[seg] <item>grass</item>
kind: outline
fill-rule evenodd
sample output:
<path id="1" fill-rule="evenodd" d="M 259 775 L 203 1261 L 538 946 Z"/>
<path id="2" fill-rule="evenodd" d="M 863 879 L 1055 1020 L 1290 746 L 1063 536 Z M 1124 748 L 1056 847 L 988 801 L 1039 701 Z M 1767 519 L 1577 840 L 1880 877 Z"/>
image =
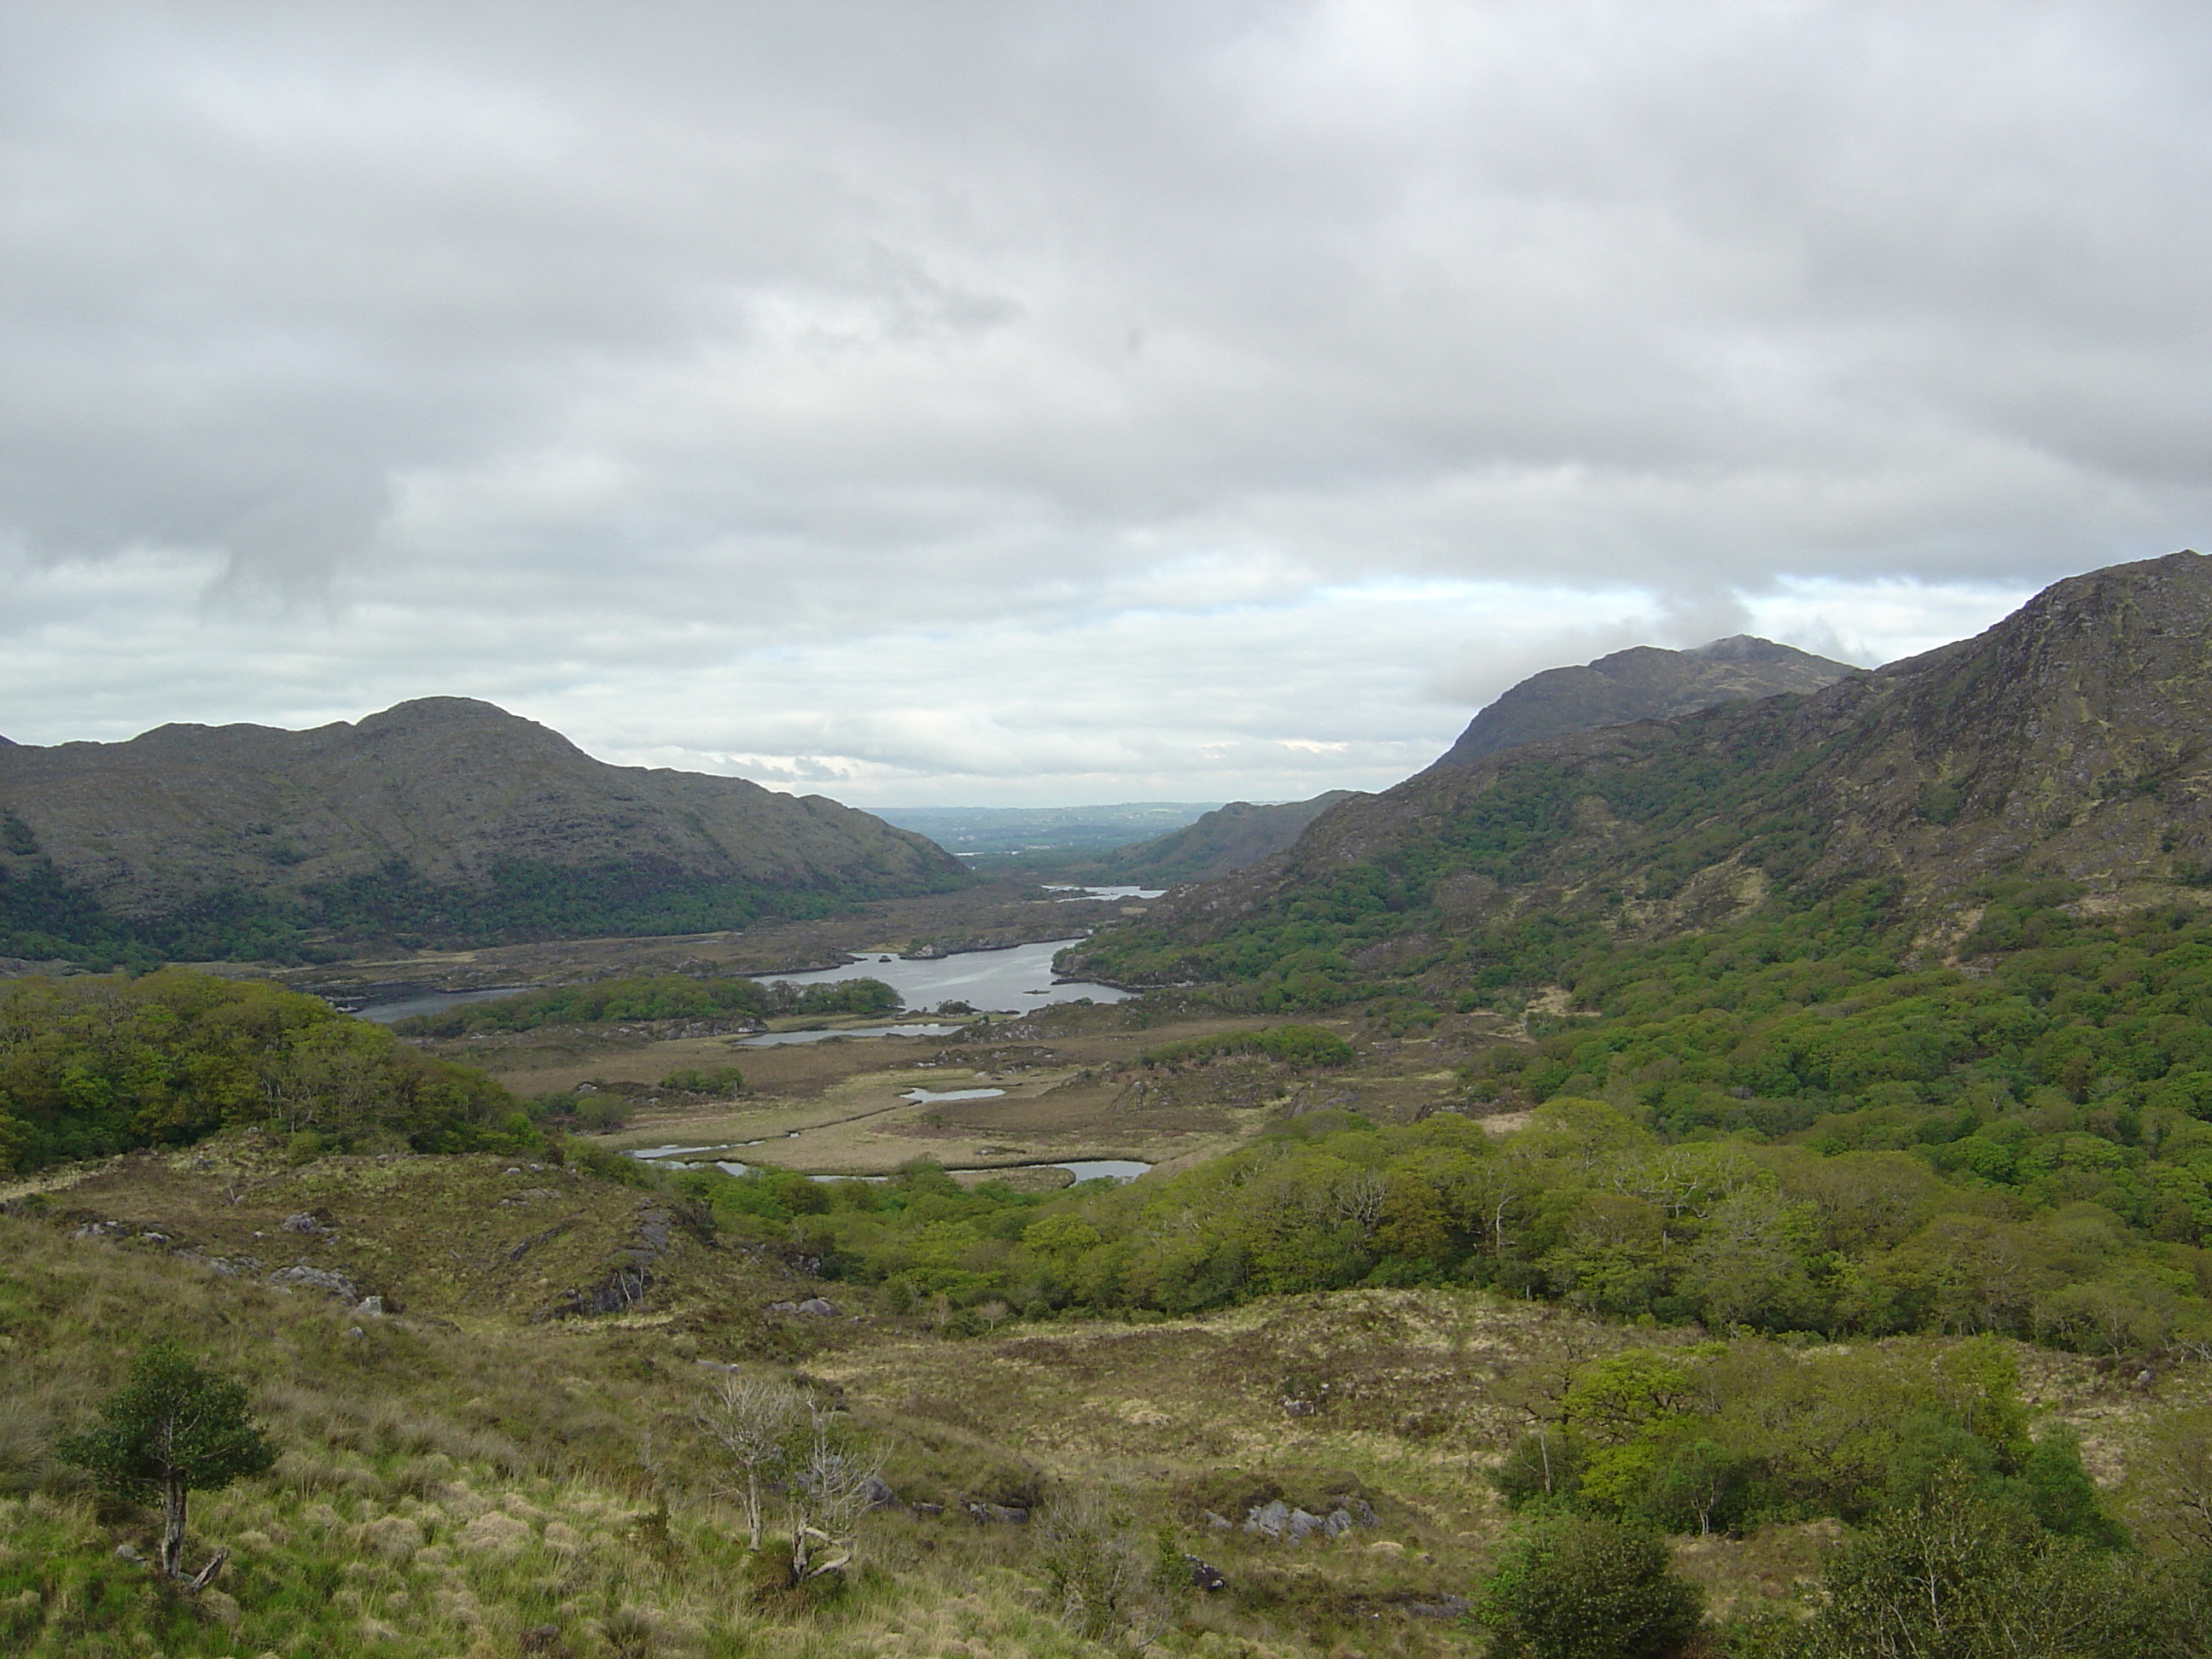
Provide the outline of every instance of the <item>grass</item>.
<path id="1" fill-rule="evenodd" d="M 678 1231 L 647 1306 L 626 1318 L 540 1319 L 549 1294 L 601 1271 L 658 1196 L 592 1176 L 480 1158 L 289 1160 L 283 1148 L 243 1138 L 173 1157 L 118 1159 L 53 1195 L 45 1218 L 0 1214 L 0 1648 L 32 1656 L 805 1656 L 1105 1655 L 1054 1615 L 1041 1555 L 1046 1525 L 976 1524 L 967 1504 L 1015 1504 L 1039 1514 L 1117 1492 L 1138 1537 L 1157 1526 L 1227 1577 L 1224 1591 L 1178 1596 L 1155 1653 L 1257 1659 L 1479 1654 L 1483 1638 L 1446 1601 L 1472 1592 L 1508 1523 L 1484 1473 L 1559 1370 L 1626 1345 L 1690 1340 L 1691 1334 L 1600 1326 L 1555 1307 L 1458 1290 L 1366 1290 L 1262 1300 L 1202 1319 L 1008 1324 L 968 1340 L 870 1308 L 865 1293 Z M 741 1528 L 685 1424 L 709 1376 L 701 1360 L 776 1370 L 805 1382 L 885 1452 L 885 1475 L 903 1504 L 864 1522 L 858 1573 L 841 1597 L 761 1602 Z M 245 1380 L 283 1455 L 269 1475 L 195 1499 L 188 1559 L 233 1550 L 213 1595 L 186 1598 L 113 1552 L 123 1543 L 150 1554 L 155 1516 L 93 1492 L 46 1453 L 57 1431 L 82 1424 L 145 1340 L 167 1335 Z M 2027 1395 L 2082 1431 L 2099 1479 L 2128 1492 L 2145 1431 L 2212 1396 L 2201 1365 L 2180 1364 L 2147 1391 L 2075 1356 L 2019 1348 Z M 1833 1528 L 1816 1523 L 1678 1544 L 1679 1559 L 1723 1607 L 1800 1596 Z M 240 1251 L 257 1231 L 264 1261 L 304 1259 L 397 1285 L 408 1314 L 379 1320 L 306 1289 L 289 1294 L 176 1253 Z M 1243 1532 L 1245 1512 L 1274 1497 L 1310 1510 L 1364 1502 L 1377 1522 L 1332 1543 L 1292 1546 Z M 781 1318 L 763 1306 L 820 1289 L 853 1318 Z M 332 1237 L 284 1232 L 283 1257 L 269 1247 L 285 1215 L 320 1210 Z M 570 1229 L 514 1263 L 506 1253 L 564 1218 Z M 89 1217 L 130 1220 L 122 1237 L 70 1237 Z M 1943 1346 L 1921 1338 L 1897 1345 L 1908 1360 Z"/>

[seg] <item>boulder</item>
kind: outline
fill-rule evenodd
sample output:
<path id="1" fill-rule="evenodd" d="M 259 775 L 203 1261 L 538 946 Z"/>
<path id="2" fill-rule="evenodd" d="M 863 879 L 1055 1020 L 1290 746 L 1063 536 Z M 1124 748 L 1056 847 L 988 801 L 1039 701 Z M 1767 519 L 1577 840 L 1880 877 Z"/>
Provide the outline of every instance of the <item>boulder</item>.
<path id="1" fill-rule="evenodd" d="M 1249 1512 L 1243 1528 L 1246 1532 L 1279 1539 L 1285 1535 L 1290 1526 L 1291 1513 L 1288 1505 L 1280 1499 L 1275 1499 L 1264 1505 L 1255 1505 Z"/>
<path id="2" fill-rule="evenodd" d="M 300 1265 L 274 1271 L 267 1275 L 267 1283 L 281 1286 L 304 1286 L 324 1290 L 343 1297 L 348 1303 L 359 1303 L 362 1298 L 359 1287 L 344 1276 L 333 1271 Z"/>

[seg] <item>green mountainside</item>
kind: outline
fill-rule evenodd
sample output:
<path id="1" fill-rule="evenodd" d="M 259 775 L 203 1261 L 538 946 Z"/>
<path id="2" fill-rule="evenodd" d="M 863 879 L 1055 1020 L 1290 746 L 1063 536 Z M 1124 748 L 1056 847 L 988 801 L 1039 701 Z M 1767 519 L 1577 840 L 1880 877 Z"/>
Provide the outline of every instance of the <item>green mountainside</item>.
<path id="1" fill-rule="evenodd" d="M 1319 817 L 1291 850 L 1251 869 L 1163 900 L 1141 923 L 1107 931 L 1075 954 L 1082 971 L 1134 983 L 1219 982 L 1311 1005 L 1394 989 L 1437 998 L 1558 976 L 1565 939 L 1617 948 L 1795 914 L 1871 883 L 1881 927 L 1902 927 L 1937 954 L 1971 932 L 2002 885 L 2053 879 L 2078 888 L 2081 915 L 2136 908 L 2194 891 L 2212 854 L 2212 560 L 2187 552 L 2062 581 L 1981 635 L 1820 690 L 1524 745 L 1345 802 Z"/>
<path id="2" fill-rule="evenodd" d="M 1321 813 L 1358 792 L 1334 789 L 1306 800 L 1275 804 L 1231 803 L 1209 812 L 1182 830 L 1105 854 L 1084 868 L 1093 879 L 1162 885 L 1212 879 L 1255 864 L 1289 848 Z"/>
<path id="3" fill-rule="evenodd" d="M 1507 748 L 1635 720 L 1676 719 L 1720 703 L 1818 690 L 1856 672 L 1849 665 L 1753 636 L 1737 635 L 1681 652 L 1638 646 L 1587 663 L 1548 670 L 1522 680 L 1480 712 L 1435 768 L 1466 766 Z"/>
<path id="4" fill-rule="evenodd" d="M 137 955 L 285 957 L 330 938 L 466 942 L 590 933 L 686 932 L 738 926 L 762 914 L 807 914 L 860 898 L 931 890 L 966 879 L 958 862 L 922 837 L 823 798 L 783 796 L 740 779 L 607 765 L 547 728 L 473 699 L 434 698 L 409 702 L 362 720 L 297 732 L 252 726 L 166 726 L 125 743 L 0 748 L 0 948 L 20 955 L 116 960 Z"/>

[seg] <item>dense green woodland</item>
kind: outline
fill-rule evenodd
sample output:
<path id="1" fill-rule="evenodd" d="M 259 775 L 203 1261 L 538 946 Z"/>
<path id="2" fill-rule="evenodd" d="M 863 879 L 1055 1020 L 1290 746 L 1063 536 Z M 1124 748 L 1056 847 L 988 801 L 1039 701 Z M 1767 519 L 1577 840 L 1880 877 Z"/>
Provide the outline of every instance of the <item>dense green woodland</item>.
<path id="1" fill-rule="evenodd" d="M 225 1128 L 253 1126 L 301 1138 L 303 1152 L 324 1145 L 447 1152 L 500 1146 L 535 1133 L 512 1096 L 482 1073 L 425 1058 L 381 1027 L 339 1014 L 319 998 L 172 969 L 133 980 L 118 976 L 28 977 L 0 982 L 0 1174 L 31 1170 L 58 1162 L 103 1156 L 146 1145 L 185 1145 Z"/>
<path id="2" fill-rule="evenodd" d="M 516 1031 L 551 1024 L 746 1017 L 876 1015 L 896 1012 L 902 1005 L 897 991 L 882 981 L 865 977 L 799 988 L 782 981 L 765 984 L 744 977 L 705 978 L 672 974 L 629 976 L 492 999 L 401 1021 L 393 1028 L 403 1036 L 458 1036 L 482 1031 Z"/>
<path id="3" fill-rule="evenodd" d="M 479 1071 L 426 1058 L 386 1028 L 341 1015 L 318 997 L 170 969 L 135 979 L 117 975 L 34 976 L 0 982 L 0 1175 L 152 1145 L 184 1145 L 224 1128 L 257 1127 L 303 1138 L 302 1149 L 407 1147 L 416 1151 L 513 1150 L 535 1143 L 554 1101 L 519 1101 Z M 406 1024 L 434 1030 L 521 1030 L 553 1021 L 684 1018 L 724 1013 L 868 1014 L 896 1009 L 897 994 L 879 981 L 860 980 L 801 988 L 735 978 L 698 980 L 667 975 L 602 981 L 470 1006 Z"/>
<path id="4" fill-rule="evenodd" d="M 171 961 L 330 961 L 349 954 L 343 946 L 374 941 L 408 947 L 456 948 L 537 939 L 678 934 L 740 928 L 762 919 L 804 919 L 836 914 L 872 897 L 958 886 L 966 878 L 956 872 L 921 884 L 842 883 L 796 888 L 686 875 L 672 868 L 635 862 L 576 868 L 512 859 L 498 866 L 483 888 L 434 885 L 404 863 L 338 882 L 314 884 L 293 899 L 228 890 L 159 916 L 128 916 L 108 908 L 91 890 L 67 882 L 42 859 L 11 868 L 0 866 L 0 955 L 70 962 L 100 970 L 122 966 L 142 971 Z"/>

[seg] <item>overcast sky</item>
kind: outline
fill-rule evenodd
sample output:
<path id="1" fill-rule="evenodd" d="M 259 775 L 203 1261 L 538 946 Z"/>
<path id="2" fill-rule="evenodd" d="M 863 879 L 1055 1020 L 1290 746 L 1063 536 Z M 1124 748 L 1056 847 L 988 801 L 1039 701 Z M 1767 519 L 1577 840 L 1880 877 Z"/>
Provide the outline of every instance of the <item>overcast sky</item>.
<path id="1" fill-rule="evenodd" d="M 475 695 L 556 726 L 605 759 L 739 774 L 867 805 L 1286 798 L 1391 783 L 1434 758 L 1480 705 L 1526 672 L 1621 647 L 1756 632 L 1869 665 L 1979 629 L 2051 579 L 2211 541 L 2211 10 L 2200 4 L 1657 3 L 937 3 L 174 4 L 9 0 L 0 7 L 0 732 L 24 742 L 119 738 L 167 720 L 317 725 L 423 695 Z"/>

